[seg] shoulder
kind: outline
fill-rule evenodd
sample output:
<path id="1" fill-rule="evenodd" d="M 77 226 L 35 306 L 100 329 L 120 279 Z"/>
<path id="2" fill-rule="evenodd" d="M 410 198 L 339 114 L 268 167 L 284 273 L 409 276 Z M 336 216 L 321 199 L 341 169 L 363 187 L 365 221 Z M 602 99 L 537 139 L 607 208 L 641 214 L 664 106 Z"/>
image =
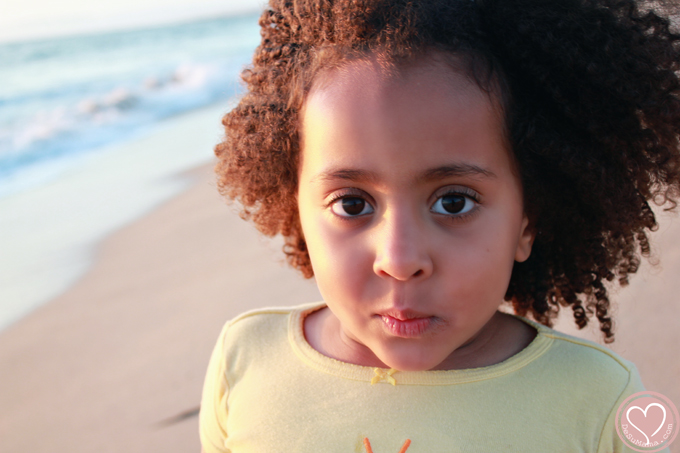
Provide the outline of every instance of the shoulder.
<path id="1" fill-rule="evenodd" d="M 615 424 L 616 413 L 620 405 L 631 395 L 645 390 L 635 365 L 604 346 L 594 342 L 565 334 L 532 321 L 525 320 L 537 329 L 540 337 L 549 344 L 543 355 L 522 370 L 523 377 L 531 389 L 534 398 L 541 402 L 542 407 L 550 407 L 559 421 L 574 430 L 585 430 L 597 443 L 592 446 L 592 451 L 622 451 Z"/>
<path id="2" fill-rule="evenodd" d="M 526 322 L 536 328 L 539 335 L 550 340 L 550 346 L 539 362 L 551 376 L 554 382 L 561 382 L 574 387 L 586 385 L 604 397 L 617 399 L 620 395 L 629 391 L 644 391 L 636 366 L 632 363 L 606 347 L 595 342 L 565 334 L 532 321 L 521 318 Z"/>
<path id="3" fill-rule="evenodd" d="M 275 307 L 261 308 L 245 312 L 226 322 L 218 339 L 217 346 L 223 359 L 228 362 L 232 360 L 248 356 L 253 357 L 267 357 L 281 352 L 288 347 L 288 337 L 290 333 L 289 326 L 293 319 L 298 319 L 306 312 L 322 305 L 321 302 L 285 307 Z"/>
<path id="4" fill-rule="evenodd" d="M 259 333 L 263 333 L 274 327 L 287 326 L 291 316 L 297 315 L 321 305 L 320 302 L 284 307 L 271 307 L 255 309 L 245 312 L 226 322 L 222 332 L 222 336 L 228 336 Z"/>

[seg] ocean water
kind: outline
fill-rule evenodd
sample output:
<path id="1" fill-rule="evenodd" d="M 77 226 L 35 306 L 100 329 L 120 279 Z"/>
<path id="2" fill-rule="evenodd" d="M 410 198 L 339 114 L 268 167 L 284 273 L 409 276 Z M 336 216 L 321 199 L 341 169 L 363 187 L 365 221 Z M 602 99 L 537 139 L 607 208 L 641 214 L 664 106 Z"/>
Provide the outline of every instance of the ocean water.
<path id="1" fill-rule="evenodd" d="M 93 248 L 102 238 L 183 190 L 188 181 L 172 177 L 182 171 L 212 160 L 212 146 L 220 139 L 219 118 L 227 111 L 239 94 L 238 74 L 249 61 L 259 39 L 256 14 L 138 30 L 0 45 L 0 331 L 64 290 L 85 273 L 93 258 Z"/>
<path id="2" fill-rule="evenodd" d="M 11 195 L 54 179 L 84 155 L 103 146 L 130 138 L 168 117 L 233 97 L 238 89 L 237 76 L 259 41 L 257 16 L 230 17 L 150 29 L 0 45 L 0 197 Z"/>

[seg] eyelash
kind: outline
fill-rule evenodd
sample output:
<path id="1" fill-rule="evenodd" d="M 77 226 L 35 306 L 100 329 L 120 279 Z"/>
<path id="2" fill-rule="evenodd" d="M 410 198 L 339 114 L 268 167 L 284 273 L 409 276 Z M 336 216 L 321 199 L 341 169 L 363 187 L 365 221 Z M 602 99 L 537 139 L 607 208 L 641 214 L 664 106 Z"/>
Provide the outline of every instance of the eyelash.
<path id="1" fill-rule="evenodd" d="M 352 216 L 340 216 L 332 211 L 333 204 L 340 200 L 347 198 L 361 198 L 373 207 L 373 205 L 360 189 L 347 189 L 333 195 L 331 199 L 326 204 L 326 208 L 331 210 L 335 217 L 343 221 L 351 222 L 362 218 L 364 215 Z M 440 199 L 449 195 L 461 195 L 472 201 L 477 205 L 480 203 L 479 195 L 471 189 L 464 187 L 453 189 L 447 190 L 443 193 L 437 196 L 435 203 Z M 449 215 L 436 213 L 438 215 L 446 218 L 451 221 L 462 221 L 475 214 L 477 210 L 476 206 L 466 213 L 456 215 L 454 214 Z"/>
<path id="2" fill-rule="evenodd" d="M 367 198 L 361 190 L 357 189 L 347 189 L 333 195 L 331 199 L 326 203 L 326 208 L 330 210 L 333 215 L 343 221 L 352 222 L 364 216 L 341 216 L 333 212 L 332 208 L 333 204 L 340 200 L 347 198 L 360 198 L 366 201 L 369 205 L 374 206 Z"/>
<path id="3" fill-rule="evenodd" d="M 461 195 L 470 200 L 475 204 L 469 211 L 459 214 L 452 214 L 448 215 L 444 214 L 438 214 L 448 219 L 446 220 L 459 222 L 463 221 L 476 214 L 480 203 L 480 197 L 476 192 L 468 188 L 463 187 L 461 188 L 447 190 L 436 198 L 435 203 L 439 200 L 449 195 Z"/>

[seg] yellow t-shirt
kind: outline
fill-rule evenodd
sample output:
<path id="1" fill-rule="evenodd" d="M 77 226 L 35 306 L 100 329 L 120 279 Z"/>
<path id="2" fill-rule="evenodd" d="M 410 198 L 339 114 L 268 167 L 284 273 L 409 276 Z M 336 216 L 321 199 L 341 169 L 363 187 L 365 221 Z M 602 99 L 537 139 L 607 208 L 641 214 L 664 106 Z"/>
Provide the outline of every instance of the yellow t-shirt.
<path id="1" fill-rule="evenodd" d="M 627 396 L 644 389 L 635 366 L 598 344 L 568 336 L 521 317 L 538 331 L 532 343 L 519 353 L 496 365 L 464 370 L 406 372 L 371 368 L 341 362 L 322 355 L 306 342 L 303 332 L 303 317 L 324 305 L 318 303 L 291 308 L 262 309 L 243 314 L 225 325 L 212 355 L 205 381 L 200 416 L 200 436 L 204 452 L 296 452 L 359 452 L 388 453 L 475 452 L 627 452 L 617 435 L 614 420 L 618 406 Z"/>

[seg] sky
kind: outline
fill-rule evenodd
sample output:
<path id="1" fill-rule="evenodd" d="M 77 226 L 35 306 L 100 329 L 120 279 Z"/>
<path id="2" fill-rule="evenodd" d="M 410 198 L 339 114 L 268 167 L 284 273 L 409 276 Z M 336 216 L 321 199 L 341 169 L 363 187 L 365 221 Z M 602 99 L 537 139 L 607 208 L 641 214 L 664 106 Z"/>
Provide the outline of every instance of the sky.
<path id="1" fill-rule="evenodd" d="M 165 24 L 209 17 L 255 11 L 264 7 L 266 0 L 0 0 L 0 42 L 8 42 L 123 29 Z"/>

